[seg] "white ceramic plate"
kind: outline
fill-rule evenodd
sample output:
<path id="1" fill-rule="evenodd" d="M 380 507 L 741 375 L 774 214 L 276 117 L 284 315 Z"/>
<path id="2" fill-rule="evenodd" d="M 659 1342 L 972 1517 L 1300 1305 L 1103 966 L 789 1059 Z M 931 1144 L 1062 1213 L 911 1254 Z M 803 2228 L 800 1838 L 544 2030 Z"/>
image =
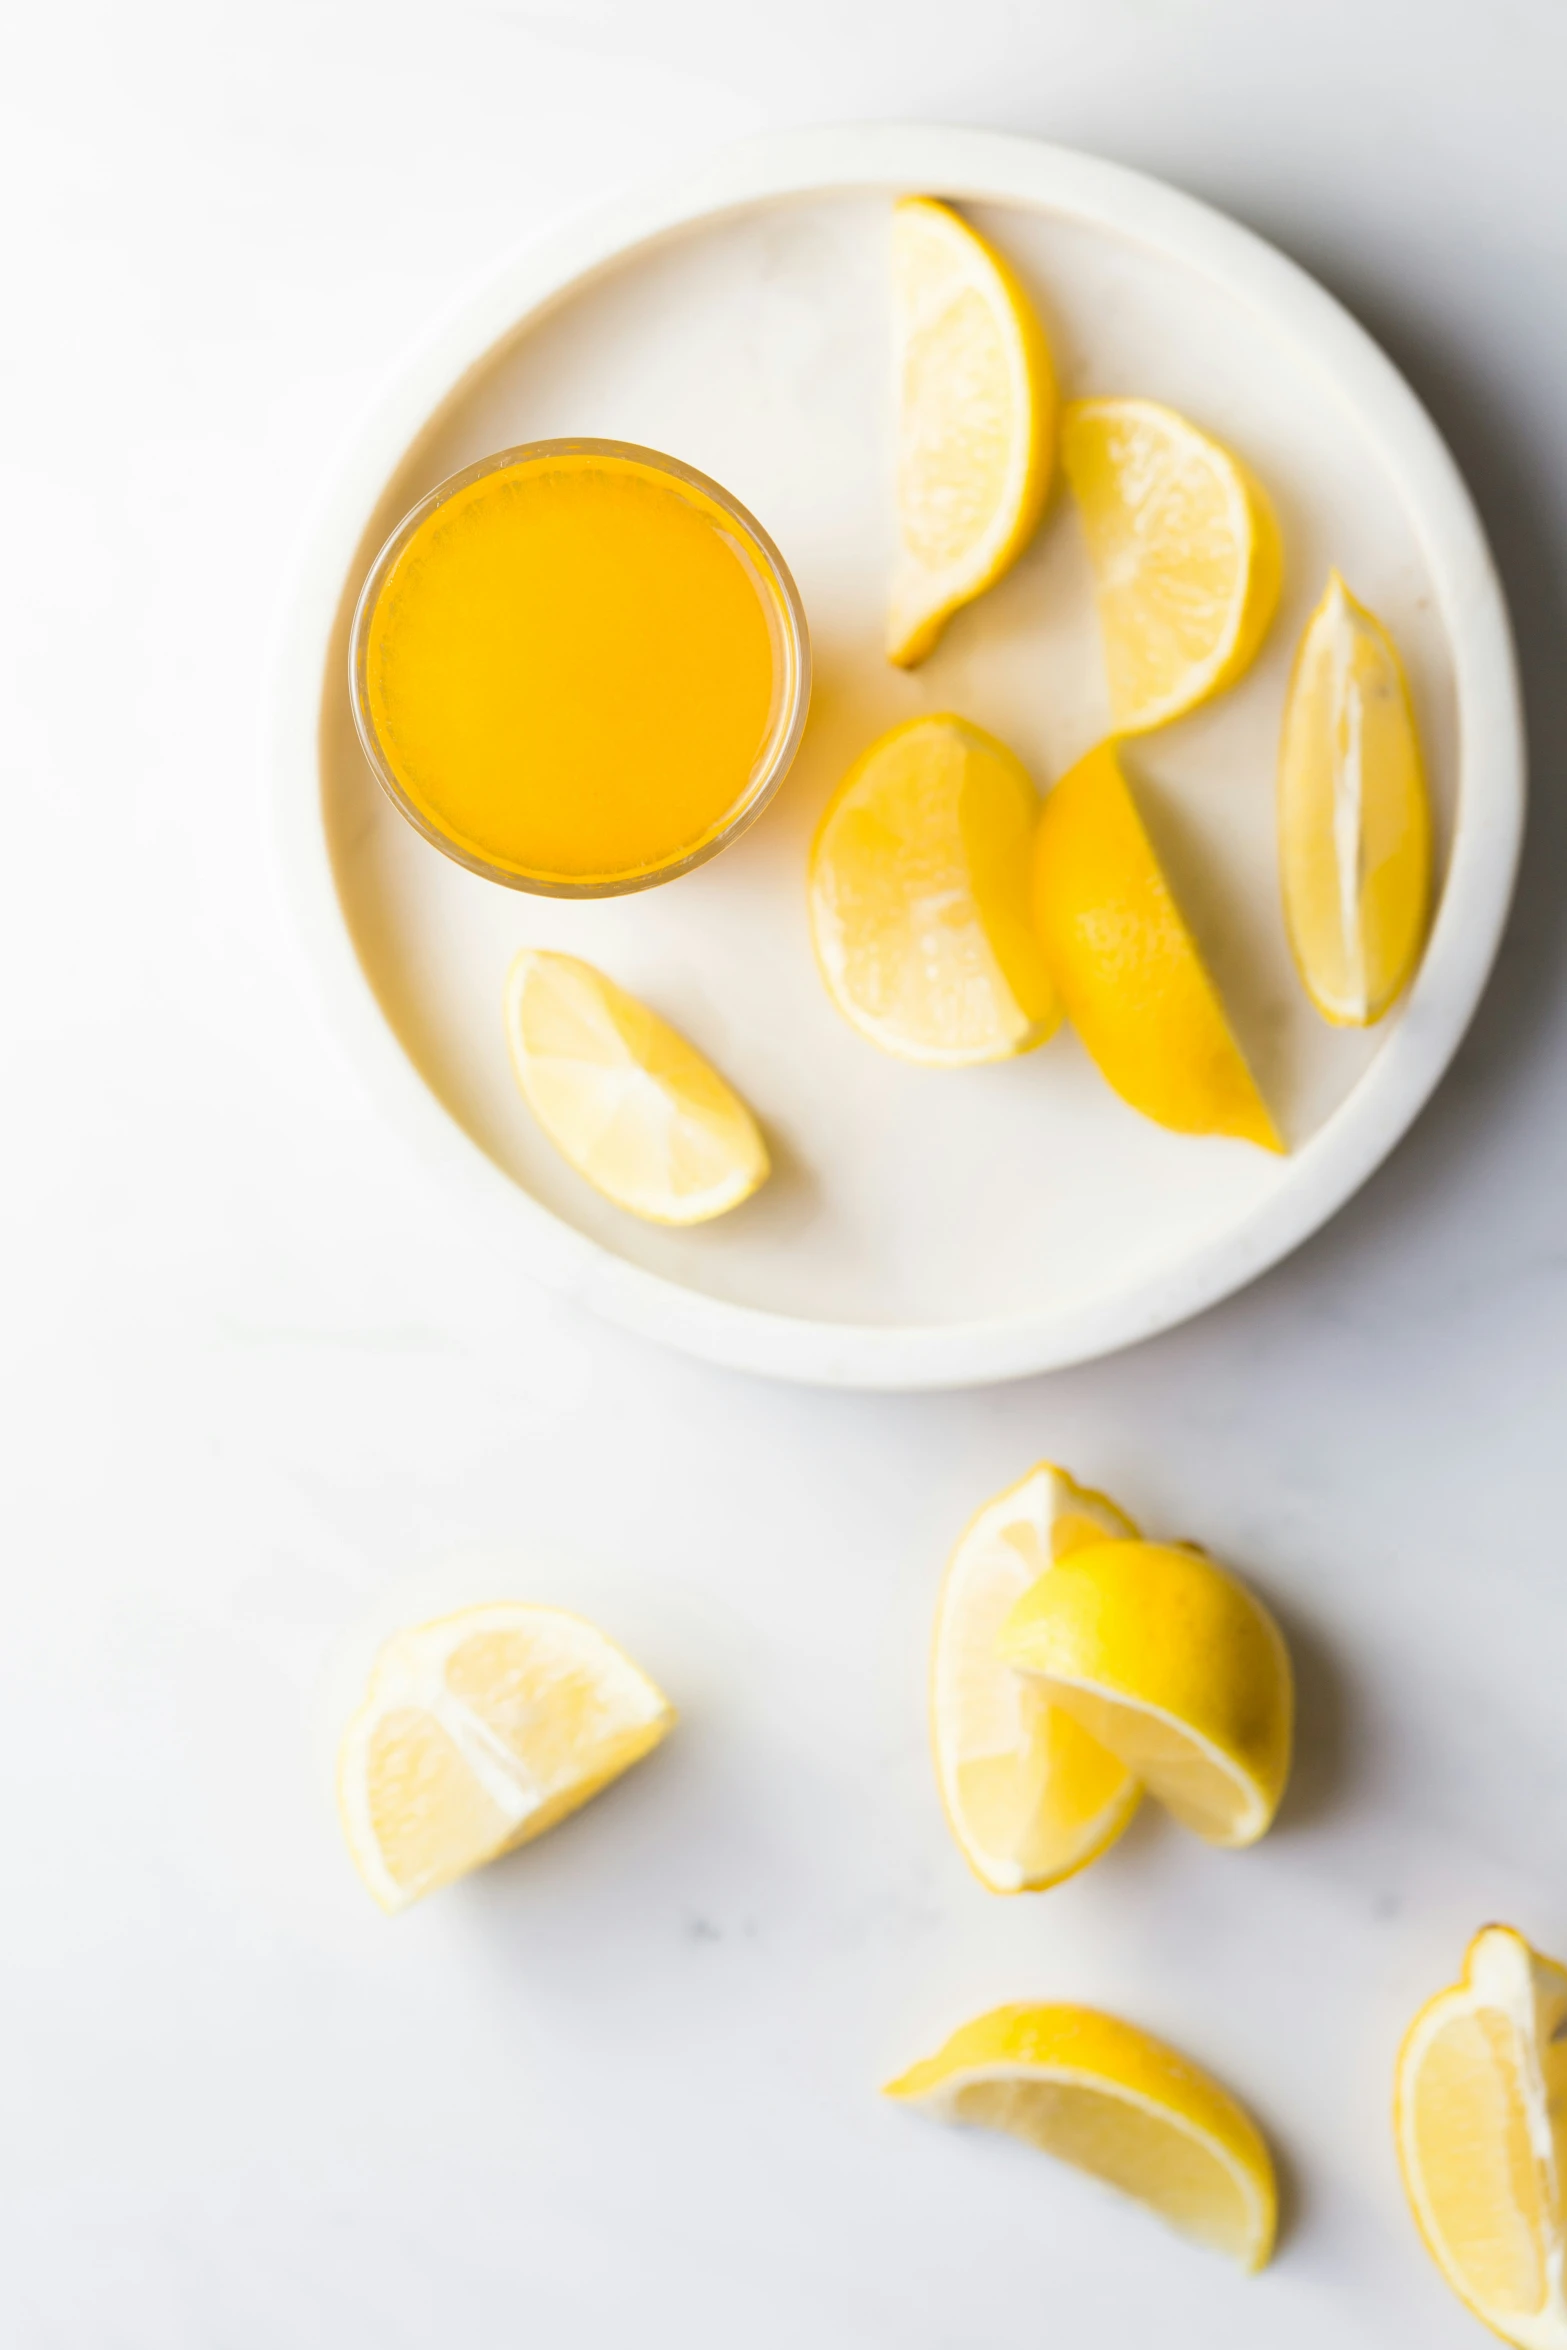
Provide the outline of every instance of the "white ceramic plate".
<path id="1" fill-rule="evenodd" d="M 289 864 L 323 981 L 355 1058 L 404 1126 L 447 1158 L 503 1250 L 599 1311 L 718 1361 L 802 1379 L 880 1387 L 948 1386 L 1052 1368 L 1118 1348 L 1199 1311 L 1281 1258 L 1348 1199 L 1403 1133 L 1440 1077 L 1476 1005 L 1504 925 L 1524 811 L 1522 736 L 1505 608 L 1473 506 L 1433 425 L 1389 362 L 1329 295 L 1248 231 L 1157 183 L 1085 156 L 991 134 L 887 126 L 787 134 L 728 150 L 690 176 L 528 247 L 408 362 L 367 430 L 323 524 L 290 619 L 271 745 Z M 1032 551 L 911 676 L 890 670 L 879 649 L 892 523 L 887 231 L 892 198 L 916 190 L 953 198 L 1004 248 L 1039 300 L 1066 392 L 1131 391 L 1171 401 L 1246 455 L 1274 495 L 1288 551 L 1284 603 L 1262 658 L 1234 693 L 1129 752 L 1139 796 L 1291 1148 L 1289 1158 L 1161 1133 L 1114 1099 L 1068 1032 L 1018 1063 L 961 1073 L 919 1071 L 880 1056 L 838 1021 L 815 974 L 804 911 L 803 860 L 820 806 L 854 755 L 883 728 L 915 711 L 953 707 L 1002 735 L 1046 785 L 1105 728 L 1102 676 L 1086 563 L 1069 503 L 1058 498 Z M 817 684 L 803 751 L 772 807 L 738 844 L 701 871 L 642 896 L 577 905 L 516 895 L 469 875 L 418 838 L 378 790 L 355 742 L 346 689 L 346 630 L 361 577 L 392 524 L 437 480 L 494 448 L 556 434 L 621 438 L 665 449 L 726 483 L 782 545 L 811 616 Z M 1442 895 L 1428 955 L 1405 1005 L 1369 1037 L 1327 1030 L 1298 989 L 1285 946 L 1274 861 L 1272 771 L 1290 653 L 1332 563 L 1393 628 L 1410 670 L 1438 806 Z M 580 951 L 667 1013 L 739 1084 L 770 1129 L 777 1173 L 757 1199 L 730 1217 L 684 1234 L 642 1225 L 596 1198 L 533 1128 L 510 1075 L 500 1017 L 504 972 L 523 942 Z"/>

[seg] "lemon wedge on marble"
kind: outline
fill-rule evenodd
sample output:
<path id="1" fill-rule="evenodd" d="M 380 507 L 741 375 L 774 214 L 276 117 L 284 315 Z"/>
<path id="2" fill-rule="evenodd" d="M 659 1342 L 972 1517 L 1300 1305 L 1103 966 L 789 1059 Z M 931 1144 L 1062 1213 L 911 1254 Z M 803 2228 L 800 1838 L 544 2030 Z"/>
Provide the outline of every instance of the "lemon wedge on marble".
<path id="1" fill-rule="evenodd" d="M 1335 1025 L 1367 1026 L 1381 1018 L 1405 987 L 1419 960 L 1428 922 L 1432 865 L 1432 824 L 1418 733 L 1403 667 L 1389 632 L 1334 574 L 1302 637 L 1289 686 L 1279 768 L 1279 829 L 1282 884 L 1289 939 L 1304 986 L 1321 1016 Z"/>
<path id="2" fill-rule="evenodd" d="M 1080 513 L 1094 574 L 1115 733 L 1139 733 L 1169 722 L 1234 683 L 1251 662 L 1277 606 L 1281 573 L 1280 538 L 1268 499 L 1248 469 L 1220 444 L 1168 407 L 1142 398 L 1090 398 L 1068 404 L 1061 425 L 1061 461 Z"/>
<path id="3" fill-rule="evenodd" d="M 1537 1953 L 1511 1928 L 1492 1925 L 1470 1943 L 1462 1980 L 1423 2007 L 1404 2041 L 1397 2065 L 1394 2124 L 1399 2161 L 1417 2225 L 1445 2280 L 1475 2314 L 1516 2350 L 1567 2350 L 1567 1969 Z"/>
<path id="4" fill-rule="evenodd" d="M 892 273 L 897 341 L 897 494 L 900 543 L 892 581 L 887 641 L 891 661 L 911 666 L 930 653 L 949 615 L 995 582 L 1027 544 L 1042 511 L 1052 469 L 1056 403 L 1049 347 L 1026 294 L 1003 258 L 951 208 L 928 198 L 909 198 L 895 208 L 892 226 Z"/>
<path id="5" fill-rule="evenodd" d="M 1076 1550 L 1038 1578 L 1010 1612 L 996 1641 L 998 1658 L 1038 1680 L 1042 1696 L 1071 1716 L 1182 1823 L 1215 1845 L 1242 1846 L 1258 1841 L 1272 1823 L 1288 1777 L 1293 1733 L 1293 1680 L 1287 1648 L 1274 1620 L 1245 1586 L 1193 1546 L 1119 1541 Z"/>
<path id="6" fill-rule="evenodd" d="M 943 2121 L 997 2129 L 1073 2165 L 1147 2206 L 1173 2227 L 1253 2272 L 1267 2263 L 1276 2230 L 1277 2196 L 1273 2165 L 1261 2133 L 1237 2101 L 1187 2058 L 1133 2025 L 1090 2007 L 1054 2004 L 1003 2006 L 965 2025 L 934 2055 L 889 2084 L 885 2092 Z"/>
<path id="7" fill-rule="evenodd" d="M 1060 999 L 1091 1056 L 1114 1089 L 1145 1116 L 1176 1132 L 1232 1136 L 1278 1152 L 1283 1145 L 1229 1024 L 1219 995 L 1165 878 L 1120 767 L 1113 742 L 1091 751 L 1048 795 L 1034 844 L 1033 904 L 1038 935 Z"/>
<path id="8" fill-rule="evenodd" d="M 933 1066 L 957 1067 L 1009 1058 L 1041 1043 L 1059 1022 L 1059 1006 L 1029 914 L 1029 853 L 1039 803 L 1028 773 L 1005 745 L 959 716 L 916 717 L 879 738 L 854 765 L 825 810 L 810 856 L 808 898 L 814 945 L 826 985 L 840 1012 L 862 1035 L 889 1053 Z"/>
<path id="9" fill-rule="evenodd" d="M 612 1202 L 649 1221 L 689 1226 L 727 1212 L 755 1193 L 770 1172 L 767 1149 L 751 1111 L 705 1059 L 665 1021 L 591 965 L 568 955 L 530 948 L 516 955 L 508 980 L 505 1005 L 507 1034 L 518 1085 L 543 1130 L 574 1168 Z"/>
<path id="10" fill-rule="evenodd" d="M 510 1602 L 470 1608 L 393 1636 L 376 1657 L 367 1698 L 340 1741 L 338 1780 L 340 1813 L 352 1858 L 377 1902 L 392 1913 L 548 1831 L 650 1752 L 672 1728 L 675 1712 L 657 1687 L 593 1625 L 558 1609 Z"/>
<path id="11" fill-rule="evenodd" d="M 1141 1789 L 1123 1764 L 1084 1732 L 1070 1714 L 1048 1702 L 1035 1681 L 996 1658 L 996 1641 L 1012 1609 L 1042 1573 L 1077 1549 L 1108 1540 L 1137 1539 L 1137 1527 L 1103 1495 L 1080 1486 L 1063 1470 L 1044 1462 L 978 1512 L 952 1553 L 938 1600 L 932 1651 L 931 1726 L 938 1785 L 953 1834 L 974 1872 L 990 1890 L 1005 1893 L 1046 1888 L 1086 1865 L 1120 1834 L 1135 1810 Z"/>

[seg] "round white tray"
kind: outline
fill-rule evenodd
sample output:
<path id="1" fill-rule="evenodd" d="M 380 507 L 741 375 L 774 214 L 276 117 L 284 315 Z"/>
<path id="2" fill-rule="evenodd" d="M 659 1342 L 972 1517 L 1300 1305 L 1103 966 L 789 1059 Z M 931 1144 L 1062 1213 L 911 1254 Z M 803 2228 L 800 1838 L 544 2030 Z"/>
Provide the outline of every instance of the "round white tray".
<path id="1" fill-rule="evenodd" d="M 325 516 L 290 615 L 270 738 L 288 865 L 322 982 L 353 1057 L 403 1127 L 445 1158 L 501 1250 L 598 1311 L 717 1361 L 806 1380 L 885 1388 L 976 1383 L 1064 1365 L 1121 1347 L 1199 1311 L 1274 1263 L 1335 1212 L 1389 1152 L 1438 1081 L 1474 1009 L 1502 934 L 1522 827 L 1525 759 L 1506 611 L 1475 511 L 1444 445 L 1401 377 L 1352 319 L 1300 270 L 1239 226 L 1160 184 L 1079 154 L 985 133 L 879 126 L 784 134 L 727 150 L 694 173 L 529 246 L 406 363 L 363 436 Z M 917 190 L 957 200 L 1004 249 L 1038 298 L 1066 392 L 1131 391 L 1171 401 L 1247 456 L 1274 495 L 1287 545 L 1285 601 L 1261 660 L 1230 696 L 1127 752 L 1138 795 L 1291 1147 L 1289 1158 L 1161 1133 L 1114 1099 L 1068 1032 L 1023 1061 L 970 1072 L 924 1072 L 881 1057 L 838 1021 L 814 972 L 803 903 L 804 852 L 821 805 L 852 757 L 882 729 L 917 710 L 955 708 L 1009 740 L 1045 786 L 1105 730 L 1102 674 L 1085 558 L 1068 501 L 1057 499 L 1033 549 L 910 676 L 889 669 L 879 648 L 892 523 L 887 229 L 892 197 Z M 810 613 L 817 684 L 804 746 L 776 801 L 744 840 L 698 873 L 639 897 L 576 905 L 520 896 L 472 877 L 422 841 L 379 792 L 355 743 L 346 684 L 347 625 L 362 575 L 396 519 L 438 479 L 496 447 L 555 435 L 597 435 L 659 446 L 726 483 L 783 547 Z M 1410 669 L 1437 801 L 1442 893 L 1426 961 L 1403 1007 L 1369 1036 L 1328 1031 L 1310 1010 L 1287 959 L 1274 862 L 1273 765 L 1290 651 L 1332 563 L 1394 629 Z M 775 1144 L 775 1177 L 747 1208 L 691 1233 L 647 1227 L 596 1198 L 533 1128 L 511 1080 L 499 1010 L 506 965 L 524 942 L 580 951 L 672 1017 L 752 1100 Z"/>

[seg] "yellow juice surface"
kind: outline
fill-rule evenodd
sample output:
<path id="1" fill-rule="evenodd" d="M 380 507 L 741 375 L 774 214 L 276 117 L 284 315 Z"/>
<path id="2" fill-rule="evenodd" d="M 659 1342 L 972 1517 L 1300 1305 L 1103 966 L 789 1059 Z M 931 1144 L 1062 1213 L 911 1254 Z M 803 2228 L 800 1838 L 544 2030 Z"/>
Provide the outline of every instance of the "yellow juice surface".
<path id="1" fill-rule="evenodd" d="M 469 854 L 523 878 L 579 885 L 622 880 L 676 864 L 719 834 L 746 798 L 775 730 L 785 683 L 781 601 L 766 557 L 701 490 L 638 460 L 601 453 L 557 453 L 497 469 L 460 489 L 422 521 L 398 556 L 379 594 L 366 635 L 366 685 L 370 714 L 383 755 L 409 801 L 435 831 Z"/>

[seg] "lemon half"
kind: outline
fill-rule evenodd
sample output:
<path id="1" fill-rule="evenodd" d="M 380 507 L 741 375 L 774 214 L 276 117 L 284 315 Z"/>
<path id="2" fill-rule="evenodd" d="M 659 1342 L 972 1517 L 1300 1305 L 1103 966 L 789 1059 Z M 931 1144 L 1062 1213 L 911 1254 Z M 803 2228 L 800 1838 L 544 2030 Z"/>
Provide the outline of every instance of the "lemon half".
<path id="1" fill-rule="evenodd" d="M 885 2094 L 911 2102 L 939 2120 L 996 2128 L 1080 2168 L 1143 2203 L 1180 2231 L 1255 2272 L 1267 2262 L 1276 2230 L 1277 2195 L 1273 2166 L 1262 2135 L 1237 2101 L 1190 2061 L 1139 2028 L 1091 2008 L 1055 2004 L 1000 2007 L 959 2029 L 938 2053 L 889 2084 Z"/>

